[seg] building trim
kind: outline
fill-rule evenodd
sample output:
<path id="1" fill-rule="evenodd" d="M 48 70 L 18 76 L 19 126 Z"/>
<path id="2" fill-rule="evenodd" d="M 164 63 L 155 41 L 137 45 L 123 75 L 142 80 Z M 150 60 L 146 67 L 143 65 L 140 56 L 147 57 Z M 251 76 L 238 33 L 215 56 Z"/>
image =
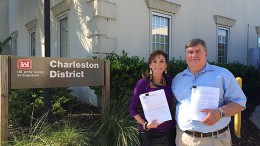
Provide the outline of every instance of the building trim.
<path id="1" fill-rule="evenodd" d="M 92 43 L 93 47 L 92 53 L 97 54 L 104 54 L 109 53 L 115 50 L 116 46 L 116 38 L 112 36 L 108 36 L 109 24 L 108 26 L 109 21 L 116 21 L 116 3 L 114 3 L 104 0 L 87 0 L 87 9 L 91 12 L 90 15 L 90 19 L 87 23 L 89 30 L 87 36 L 90 39 L 92 39 Z"/>
<path id="2" fill-rule="evenodd" d="M 35 20 L 32 20 L 26 24 L 25 23 L 25 27 L 26 27 L 28 31 L 34 28 L 36 28 L 37 24 L 37 19 L 33 19 Z"/>
<path id="3" fill-rule="evenodd" d="M 173 14 L 177 13 L 177 12 L 179 9 L 181 5 L 171 2 L 163 0 L 146 0 L 147 7 L 150 8 L 166 12 L 173 13 Z"/>
<path id="4" fill-rule="evenodd" d="M 87 24 L 89 27 L 88 37 L 90 38 L 94 36 L 100 35 L 104 35 L 106 36 L 108 32 L 108 23 L 107 19 L 100 17 L 93 17 L 89 22 L 88 20 Z"/>
<path id="5" fill-rule="evenodd" d="M 15 31 L 10 34 L 10 36 L 13 38 L 17 38 L 18 36 L 18 30 Z"/>
<path id="6" fill-rule="evenodd" d="M 104 36 L 105 35 L 99 35 L 101 36 L 96 36 L 92 37 L 93 43 L 94 41 L 93 48 L 96 48 L 92 50 L 94 54 L 105 54 L 110 53 L 114 51 L 115 51 L 116 45 L 116 38 Z"/>
<path id="7" fill-rule="evenodd" d="M 116 20 L 116 3 L 109 2 L 104 0 L 91 0 L 87 1 L 87 4 L 89 8 L 92 13 L 92 18 L 95 17 L 101 17 L 105 18 L 109 20 Z"/>
<path id="8" fill-rule="evenodd" d="M 221 25 L 222 25 L 226 26 L 231 27 L 235 24 L 236 20 L 222 16 L 218 15 L 214 15 L 214 19 L 216 24 Z"/>
<path id="9" fill-rule="evenodd" d="M 70 8 L 72 0 L 64 0 L 62 1 L 56 5 L 51 8 L 51 10 L 55 17 L 57 17 L 64 12 L 68 11 Z"/>

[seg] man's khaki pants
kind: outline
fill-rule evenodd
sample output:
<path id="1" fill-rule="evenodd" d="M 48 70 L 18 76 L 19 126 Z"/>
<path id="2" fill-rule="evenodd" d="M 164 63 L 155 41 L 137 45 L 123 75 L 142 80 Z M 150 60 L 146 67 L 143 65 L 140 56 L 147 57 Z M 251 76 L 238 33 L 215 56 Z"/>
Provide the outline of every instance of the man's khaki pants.
<path id="1" fill-rule="evenodd" d="M 211 137 L 207 137 L 201 138 L 195 137 L 186 133 L 182 131 L 177 127 L 176 129 L 177 133 L 176 138 L 176 146 L 231 146 L 231 140 L 230 129 L 226 130 L 225 132 L 215 136 Z"/>

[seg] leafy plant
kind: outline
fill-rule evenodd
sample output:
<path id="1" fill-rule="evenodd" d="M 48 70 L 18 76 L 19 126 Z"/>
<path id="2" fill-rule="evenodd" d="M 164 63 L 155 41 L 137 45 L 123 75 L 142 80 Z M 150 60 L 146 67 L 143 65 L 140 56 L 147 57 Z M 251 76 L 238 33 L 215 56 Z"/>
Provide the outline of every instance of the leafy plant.
<path id="1" fill-rule="evenodd" d="M 10 123 L 17 125 L 26 126 L 28 126 L 31 120 L 36 121 L 34 120 L 38 118 L 42 115 L 43 111 L 44 98 L 43 97 L 43 89 L 20 89 L 18 90 L 11 90 L 9 98 L 9 117 Z M 71 95 L 71 91 L 67 88 L 53 88 L 52 91 L 53 97 L 52 102 L 52 106 L 53 104 L 51 111 L 54 119 L 62 117 L 65 113 L 70 112 L 68 111 L 72 112 L 73 108 L 77 106 L 79 102 L 76 97 Z"/>
<path id="2" fill-rule="evenodd" d="M 187 65 L 185 61 L 181 60 L 182 59 L 177 60 L 173 58 L 172 60 L 168 62 L 168 66 L 167 68 L 168 74 L 172 76 L 173 77 L 176 75 L 180 72 L 186 69 L 187 67 Z"/>
<path id="3" fill-rule="evenodd" d="M 238 62 L 231 62 L 233 63 L 223 64 L 215 64 L 217 65 L 226 68 L 230 71 L 232 72 L 235 77 L 241 77 L 242 81 L 242 88 L 245 93 L 248 96 L 246 97 L 251 97 L 256 96 L 260 94 L 260 91 L 258 90 L 260 87 L 260 69 L 256 69 L 256 68 L 252 66 L 248 66 L 240 63 Z M 210 64 L 214 64 L 216 63 L 212 63 Z"/>
<path id="4" fill-rule="evenodd" d="M 43 110 L 43 101 L 42 90 L 40 89 L 22 89 L 18 90 L 11 90 L 9 97 L 9 117 L 10 123 L 17 125 L 17 124 L 22 126 L 29 125 L 31 119 L 35 118 L 36 117 L 40 117 L 41 114 Z"/>
<path id="5" fill-rule="evenodd" d="M 115 100 L 114 99 L 118 100 L 128 96 L 132 92 L 137 80 L 139 80 L 142 76 L 142 75 L 148 67 L 148 65 L 144 59 L 144 58 L 140 59 L 139 57 L 135 56 L 129 56 L 127 55 L 129 54 L 124 51 L 123 50 L 121 55 L 119 55 L 113 52 L 107 55 L 106 59 L 110 60 L 110 82 L 111 90 L 110 94 L 111 100 Z M 91 87 L 91 88 L 95 89 L 100 98 L 101 92 L 101 88 L 97 87 Z"/>
<path id="6" fill-rule="evenodd" d="M 12 39 L 10 35 L 8 38 L 7 38 L 2 42 L 0 42 L 0 54 L 2 54 L 2 50 L 3 48 L 9 41 L 10 40 Z"/>

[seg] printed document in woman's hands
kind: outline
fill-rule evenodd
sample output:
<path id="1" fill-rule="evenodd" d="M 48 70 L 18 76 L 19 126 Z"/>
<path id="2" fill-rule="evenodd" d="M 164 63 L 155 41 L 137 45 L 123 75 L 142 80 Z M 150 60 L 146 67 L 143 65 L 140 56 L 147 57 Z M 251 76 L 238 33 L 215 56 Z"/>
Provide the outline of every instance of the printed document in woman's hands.
<path id="1" fill-rule="evenodd" d="M 172 120 L 172 119 L 168 104 L 167 102 L 165 93 L 163 89 L 159 90 L 142 94 L 139 96 L 144 112 L 146 119 L 150 122 L 153 120 L 157 120 L 158 123 L 164 122 L 165 121 Z"/>
<path id="2" fill-rule="evenodd" d="M 220 90 L 219 88 L 203 86 L 194 86 L 192 89 L 191 100 L 191 104 L 189 114 L 190 112 L 190 117 L 192 120 L 196 120 L 200 121 L 204 119 L 207 115 L 209 113 L 203 112 L 200 111 L 203 109 L 216 109 L 218 108 L 219 100 L 219 94 Z"/>

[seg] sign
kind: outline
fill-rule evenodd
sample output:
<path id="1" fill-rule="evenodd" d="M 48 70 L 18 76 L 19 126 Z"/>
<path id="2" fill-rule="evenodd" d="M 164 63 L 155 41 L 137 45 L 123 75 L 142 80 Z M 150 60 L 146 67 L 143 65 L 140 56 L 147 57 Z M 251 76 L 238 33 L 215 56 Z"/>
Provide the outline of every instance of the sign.
<path id="1" fill-rule="evenodd" d="M 42 88 L 61 87 L 84 86 L 104 86 L 104 65 L 105 60 L 97 59 L 90 59 L 68 58 L 62 58 L 40 57 L 31 57 L 11 56 L 11 89 L 32 88 Z"/>

